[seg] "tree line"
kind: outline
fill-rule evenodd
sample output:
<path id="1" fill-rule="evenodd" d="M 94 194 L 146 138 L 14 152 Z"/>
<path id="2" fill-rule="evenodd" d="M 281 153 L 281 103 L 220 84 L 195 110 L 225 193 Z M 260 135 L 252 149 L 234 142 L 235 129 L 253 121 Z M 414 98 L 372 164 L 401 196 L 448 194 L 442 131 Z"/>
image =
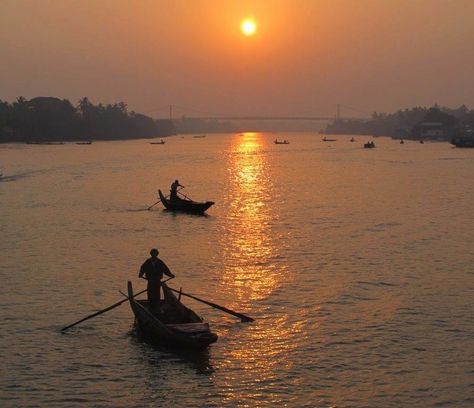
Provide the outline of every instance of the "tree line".
<path id="1" fill-rule="evenodd" d="M 380 113 L 374 112 L 369 120 L 349 120 L 339 119 L 328 125 L 324 132 L 331 134 L 365 134 L 377 136 L 408 137 L 416 137 L 417 128 L 424 123 L 433 123 L 440 124 L 444 130 L 445 138 L 453 137 L 464 129 L 469 128 L 474 129 L 474 110 L 470 110 L 464 105 L 455 109 L 435 105 L 432 107 L 415 107 L 410 109 L 400 110 L 394 113 Z"/>
<path id="2" fill-rule="evenodd" d="M 12 103 L 5 102 L 0 100 L 0 142 L 53 141 L 94 140 L 109 140 L 160 137 L 176 134 L 172 120 L 156 120 L 142 114 L 128 110 L 126 103 L 102 104 L 94 105 L 88 98 L 83 97 L 75 107 L 69 100 L 52 97 L 38 97 L 28 100 L 20 96 Z"/>

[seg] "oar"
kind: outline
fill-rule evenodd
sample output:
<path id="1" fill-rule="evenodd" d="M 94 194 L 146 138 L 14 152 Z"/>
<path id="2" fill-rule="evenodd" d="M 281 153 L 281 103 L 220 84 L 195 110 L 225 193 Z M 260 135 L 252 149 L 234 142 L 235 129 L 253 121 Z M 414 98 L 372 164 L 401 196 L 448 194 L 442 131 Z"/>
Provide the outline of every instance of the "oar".
<path id="1" fill-rule="evenodd" d="M 113 309 L 117 307 L 128 300 L 130 299 L 127 295 L 126 298 L 108 307 L 90 315 L 65 327 L 60 330 L 64 331 L 84 321 L 99 315 Z M 144 290 L 139 292 L 133 295 L 133 297 L 137 296 L 147 291 L 147 289 Z M 175 277 L 171 277 L 161 282 L 164 283 L 174 278 Z"/>
<path id="2" fill-rule="evenodd" d="M 184 293 L 184 292 L 176 290 L 168 286 L 169 289 L 176 293 L 181 293 L 181 295 L 186 296 L 195 300 L 198 301 L 225 312 L 240 318 L 242 322 L 249 322 L 254 321 L 254 319 L 241 313 L 236 312 L 225 307 L 215 304 L 215 303 L 204 300 L 192 295 Z"/>
<path id="3" fill-rule="evenodd" d="M 188 200 L 191 201 L 193 200 L 191 199 L 183 193 L 180 193 L 179 191 L 177 192 Z"/>
<path id="4" fill-rule="evenodd" d="M 159 200 L 155 203 L 146 209 L 149 210 L 162 201 L 160 200 L 162 199 Z"/>
<path id="5" fill-rule="evenodd" d="M 162 201 L 160 197 L 160 199 L 158 201 L 151 206 L 146 209 L 149 210 Z M 170 196 L 169 195 L 164 198 L 166 199 Z"/>
<path id="6" fill-rule="evenodd" d="M 146 209 L 149 210 L 159 203 L 161 202 L 161 197 L 160 200 L 159 200 L 155 203 Z M 169 195 L 165 197 L 166 198 L 170 197 L 169 196 Z M 176 191 L 179 192 L 180 188 L 179 190 Z M 183 186 L 182 188 L 184 188 Z"/>
<path id="7" fill-rule="evenodd" d="M 61 329 L 61 331 L 64 331 L 84 321 L 104 313 L 117 307 L 128 300 L 128 296 L 127 298 L 116 303 L 108 307 L 90 315 L 85 317 L 80 320 L 73 323 Z M 136 296 L 142 293 L 146 292 L 147 289 L 133 295 Z"/>

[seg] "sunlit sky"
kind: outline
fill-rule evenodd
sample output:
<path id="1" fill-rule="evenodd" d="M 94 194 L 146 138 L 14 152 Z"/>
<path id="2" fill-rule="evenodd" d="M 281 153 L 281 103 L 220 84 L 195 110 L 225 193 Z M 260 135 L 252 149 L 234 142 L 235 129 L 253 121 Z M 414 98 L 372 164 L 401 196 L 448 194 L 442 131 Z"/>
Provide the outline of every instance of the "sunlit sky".
<path id="1" fill-rule="evenodd" d="M 126 102 L 130 108 L 157 117 L 166 117 L 168 104 L 176 105 L 175 111 L 191 116 L 202 114 L 334 114 L 337 104 L 353 109 L 348 113 L 354 115 L 436 103 L 453 107 L 465 104 L 474 109 L 474 0 L 269 0 L 263 1 L 199 0 L 0 0 L 0 99 L 12 101 L 18 96 L 57 96 L 75 101 L 86 95 L 95 103 Z M 257 27 L 254 35 L 246 36 L 241 29 L 242 20 L 252 17 Z"/>

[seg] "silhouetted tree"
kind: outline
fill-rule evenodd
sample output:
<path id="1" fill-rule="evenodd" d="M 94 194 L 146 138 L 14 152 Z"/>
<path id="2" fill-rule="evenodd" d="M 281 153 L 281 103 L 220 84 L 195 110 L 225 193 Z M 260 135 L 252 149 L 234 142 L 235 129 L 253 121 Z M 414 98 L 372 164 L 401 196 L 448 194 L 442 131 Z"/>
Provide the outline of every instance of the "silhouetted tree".
<path id="1" fill-rule="evenodd" d="M 424 122 L 432 122 L 441 123 L 446 130 L 447 128 L 447 134 L 452 133 L 457 126 L 468 125 L 473 122 L 474 116 L 470 110 L 464 105 L 454 110 L 446 108 L 440 108 L 437 104 L 429 109 L 425 107 L 415 107 L 411 109 L 399 110 L 397 112 L 390 114 L 374 112 L 369 120 L 365 121 L 357 120 L 340 120 L 328 125 L 326 129 L 326 133 L 366 134 L 392 136 L 410 136 L 414 127 Z"/>
<path id="2" fill-rule="evenodd" d="M 449 128 L 453 128 L 457 121 L 455 117 L 449 114 L 442 111 L 437 107 L 431 107 L 427 112 L 424 119 L 425 122 L 438 122 Z"/>
<path id="3" fill-rule="evenodd" d="M 100 104 L 94 105 L 87 97 L 81 98 L 75 108 L 68 100 L 51 97 L 37 97 L 28 101 L 23 97 L 19 97 L 12 104 L 0 101 L 0 141 L 43 141 L 89 139 L 119 139 L 164 136 L 174 134 L 173 123 L 169 120 L 156 121 L 149 117 L 133 112 L 129 113 L 126 103 L 121 102 L 104 105 Z"/>

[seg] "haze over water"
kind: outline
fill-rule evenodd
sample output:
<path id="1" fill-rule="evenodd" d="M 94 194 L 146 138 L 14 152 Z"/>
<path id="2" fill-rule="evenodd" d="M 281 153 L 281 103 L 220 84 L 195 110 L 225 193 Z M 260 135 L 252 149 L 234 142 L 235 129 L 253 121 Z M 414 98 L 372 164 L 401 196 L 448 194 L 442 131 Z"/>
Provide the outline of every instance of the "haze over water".
<path id="1" fill-rule="evenodd" d="M 472 78 L 474 51 L 469 45 L 474 37 L 474 2 L 470 0 L 445 1 L 441 0 L 341 0 L 337 1 L 317 0 L 304 1 L 284 0 L 263 1 L 205 0 L 194 2 L 183 0 L 142 0 L 28 1 L 2 0 L 0 4 L 0 53 L 7 61 L 0 65 L 0 76 L 3 80 L 0 99 L 13 102 L 17 97 L 55 96 L 76 102 L 85 95 L 95 103 L 111 103 L 123 101 L 133 110 L 158 118 L 167 118 L 169 104 L 175 105 L 175 116 L 256 115 L 334 116 L 337 103 L 344 106 L 343 115 L 368 117 L 373 111 L 386 112 L 417 106 L 474 106 L 474 82 Z M 256 33 L 250 37 L 241 32 L 241 22 L 251 16 L 256 24 Z"/>
<path id="2" fill-rule="evenodd" d="M 4 178 L 0 183 L 1 271 L 0 304 L 1 331 L 0 402 L 1 407 L 84 407 L 203 406 L 374 407 L 471 407 L 474 403 L 474 373 L 472 211 L 474 157 L 471 150 L 456 149 L 445 143 L 400 143 L 386 138 L 375 138 L 377 149 L 362 149 L 366 138 L 337 136 L 337 142 L 323 143 L 315 134 L 244 134 L 209 135 L 202 139 L 177 136 L 166 140 L 166 145 L 150 145 L 148 141 L 96 142 L 88 146 L 0 145 Z M 137 291 L 145 287 L 137 278 L 138 268 L 154 245 L 177 277 L 172 286 L 255 317 L 255 323 L 245 324 L 201 304 L 183 301 L 209 320 L 220 338 L 206 353 L 192 355 L 168 352 L 142 341 L 134 332 L 132 313 L 127 304 L 60 335 L 59 328 L 119 300 L 129 278 Z M 156 189 L 166 190 L 176 177 L 187 187 L 183 192 L 195 199 L 216 201 L 205 217 L 166 213 L 159 205 L 146 211 L 156 200 Z M 273 145 L 274 137 L 290 139 L 290 145 Z"/>

